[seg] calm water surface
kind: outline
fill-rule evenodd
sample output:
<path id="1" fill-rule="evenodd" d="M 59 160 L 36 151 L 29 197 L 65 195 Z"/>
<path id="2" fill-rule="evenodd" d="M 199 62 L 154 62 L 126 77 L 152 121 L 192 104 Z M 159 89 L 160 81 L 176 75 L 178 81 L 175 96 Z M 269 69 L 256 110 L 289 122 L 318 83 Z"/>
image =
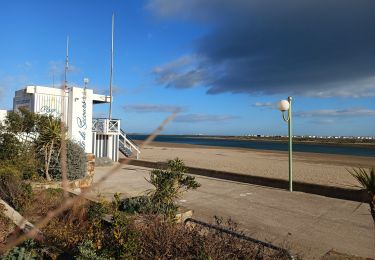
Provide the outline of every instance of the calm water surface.
<path id="1" fill-rule="evenodd" d="M 165 135 L 161 135 L 156 137 L 155 141 L 160 142 L 177 143 L 184 144 L 203 145 L 210 146 L 233 147 L 248 148 L 253 149 L 266 150 L 287 151 L 288 147 L 287 143 L 274 142 L 264 141 L 252 141 L 236 140 L 214 139 L 202 138 L 195 136 L 187 136 Z M 322 153 L 333 154 L 350 155 L 361 156 L 366 156 L 375 157 L 375 148 L 357 147 L 349 147 L 329 145 L 315 144 L 293 144 L 293 151 L 304 152 Z M 129 135 L 130 138 L 134 140 L 145 140 L 148 135 Z"/>

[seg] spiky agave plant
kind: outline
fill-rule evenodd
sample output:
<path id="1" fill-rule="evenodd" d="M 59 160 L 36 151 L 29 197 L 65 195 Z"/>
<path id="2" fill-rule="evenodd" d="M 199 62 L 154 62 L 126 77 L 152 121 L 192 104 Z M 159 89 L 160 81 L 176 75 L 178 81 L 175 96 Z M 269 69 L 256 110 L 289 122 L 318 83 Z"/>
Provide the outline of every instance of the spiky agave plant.
<path id="1" fill-rule="evenodd" d="M 367 192 L 369 197 L 368 200 L 370 208 L 370 210 L 374 223 L 374 227 L 375 225 L 375 167 L 374 167 L 367 170 L 363 168 L 354 168 L 350 171 L 349 172 L 358 182 L 359 183 L 361 188 Z"/>

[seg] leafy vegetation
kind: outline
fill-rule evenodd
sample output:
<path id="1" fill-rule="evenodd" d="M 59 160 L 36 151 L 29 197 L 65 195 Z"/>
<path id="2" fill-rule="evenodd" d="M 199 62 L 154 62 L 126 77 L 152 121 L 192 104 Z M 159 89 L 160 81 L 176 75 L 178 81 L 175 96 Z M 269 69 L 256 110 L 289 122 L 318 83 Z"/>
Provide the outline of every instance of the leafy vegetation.
<path id="1" fill-rule="evenodd" d="M 48 181 L 61 179 L 61 168 L 60 164 L 61 146 L 61 138 L 65 138 L 65 133 L 62 133 L 61 126 L 61 119 L 50 116 L 34 114 L 25 109 L 20 109 L 20 111 L 8 113 L 7 117 L 4 123 L 0 128 L 0 166 L 7 166 L 19 170 L 22 174 L 22 178 L 27 179 L 38 179 L 39 176 L 43 177 Z M 84 150 L 77 144 L 71 140 L 66 140 L 68 173 L 68 179 L 73 180 L 84 177 L 86 172 L 86 158 Z"/>
<path id="2" fill-rule="evenodd" d="M 355 168 L 348 172 L 358 181 L 360 188 L 366 191 L 368 195 L 368 202 L 370 207 L 370 211 L 374 222 L 374 227 L 375 225 L 375 167 L 369 169 L 368 170 L 363 168 Z"/>
<path id="3" fill-rule="evenodd" d="M 74 142 L 70 140 L 66 140 L 67 160 L 67 176 L 69 180 L 74 180 L 85 177 L 86 172 L 86 155 L 84 149 Z M 49 174 L 53 180 L 61 180 L 62 178 L 60 150 L 55 149 L 52 154 L 49 169 Z"/>
<path id="4" fill-rule="evenodd" d="M 40 253 L 36 247 L 36 243 L 32 240 L 26 240 L 23 244 L 17 247 L 12 248 L 7 254 L 2 257 L 3 260 L 29 260 L 40 259 L 41 254 Z"/>
<path id="5" fill-rule="evenodd" d="M 113 201 L 109 202 L 102 199 L 98 203 L 88 202 L 82 200 L 53 220 L 41 230 L 45 240 L 38 242 L 29 241 L 13 249 L 6 255 L 5 259 L 42 259 L 94 259 L 98 260 L 107 259 L 288 259 L 282 252 L 266 249 L 259 249 L 258 245 L 224 233 L 208 229 L 200 225 L 188 226 L 170 221 L 159 215 L 130 215 L 118 209 L 120 201 L 119 196 L 115 195 Z M 56 207 L 63 197 L 63 191 L 50 189 L 37 192 L 38 199 L 33 201 L 30 212 L 37 215 Z M 230 220 L 226 221 L 217 217 L 214 224 L 232 231 L 238 231 L 237 224 Z M 36 219 L 39 217 L 27 215 L 29 219 Z M 21 256 L 26 256 L 31 258 L 16 258 Z"/>
<path id="6" fill-rule="evenodd" d="M 49 169 L 51 161 L 52 156 L 54 152 L 59 155 L 60 151 L 61 141 L 62 136 L 61 125 L 61 119 L 54 119 L 52 116 L 44 117 L 41 116 L 38 122 L 39 127 L 38 137 L 36 141 L 36 148 L 42 155 L 44 163 L 44 173 L 47 180 L 51 181 L 52 179 L 49 173 Z"/>
<path id="7" fill-rule="evenodd" d="M 236 259 L 255 258 L 259 251 L 253 244 L 196 226 L 187 227 L 174 222 L 178 207 L 176 201 L 186 191 L 196 189 L 201 185 L 189 174 L 183 162 L 177 158 L 168 162 L 166 169 L 153 169 L 147 181 L 155 188 L 148 191 L 147 195 L 122 201 L 117 193 L 111 202 L 102 199 L 98 202 L 86 201 L 83 197 L 70 208 L 54 218 L 40 229 L 43 239 L 29 240 L 2 255 L 2 259 L 155 259 Z M 53 210 L 59 207 L 64 199 L 64 193 L 61 189 L 31 190 L 30 181 L 38 178 L 61 180 L 61 169 L 60 165 L 61 143 L 65 135 L 61 131 L 61 122 L 51 117 L 33 114 L 22 109 L 19 113 L 10 113 L 4 125 L 0 127 L 0 198 L 6 201 L 30 221 L 36 223 L 41 220 Z M 71 140 L 66 140 L 67 148 L 68 179 L 76 179 L 85 176 L 86 157 L 82 148 Z M 11 234 L 14 227 L 3 215 L 0 207 L 0 250 L 11 239 L 19 235 L 16 230 Z M 287 259 L 283 256 L 272 254 L 269 259 Z"/>
<path id="8" fill-rule="evenodd" d="M 147 192 L 149 196 L 143 196 L 125 199 L 122 204 L 122 209 L 130 213 L 151 214 L 156 214 L 163 215 L 173 221 L 178 211 L 178 206 L 175 201 L 186 191 L 196 189 L 201 186 L 195 179 L 195 177 L 188 175 L 188 171 L 182 160 L 175 158 L 177 159 L 167 161 L 167 169 L 155 169 L 151 171 L 149 179 L 147 181 L 154 186 L 154 189 Z"/>
<path id="9" fill-rule="evenodd" d="M 7 238 L 11 233 L 14 229 L 14 226 L 9 219 L 5 216 L 3 212 L 4 212 L 5 208 L 3 204 L 0 204 L 0 245 L 5 242 Z"/>
<path id="10" fill-rule="evenodd" d="M 23 211 L 29 204 L 32 197 L 32 189 L 30 184 L 22 181 L 20 172 L 15 169 L 8 167 L 0 168 L 0 198 L 7 202 L 12 207 L 19 211 Z"/>

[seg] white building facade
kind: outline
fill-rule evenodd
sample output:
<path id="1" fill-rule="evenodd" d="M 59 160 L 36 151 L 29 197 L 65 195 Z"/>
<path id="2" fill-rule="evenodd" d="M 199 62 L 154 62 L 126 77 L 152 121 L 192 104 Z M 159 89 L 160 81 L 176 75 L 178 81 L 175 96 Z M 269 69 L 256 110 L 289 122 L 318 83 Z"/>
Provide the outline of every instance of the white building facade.
<path id="1" fill-rule="evenodd" d="M 40 114 L 50 115 L 61 118 L 65 122 L 67 129 L 68 137 L 78 143 L 84 149 L 86 153 L 93 153 L 97 157 L 108 157 L 114 161 L 117 161 L 119 157 L 119 151 L 125 155 L 130 157 L 134 151 L 138 157 L 140 152 L 135 144 L 127 138 L 126 134 L 120 129 L 120 120 L 114 119 L 93 119 L 93 104 L 109 103 L 112 100 L 110 96 L 95 94 L 92 89 L 73 87 L 66 88 L 66 90 L 55 88 L 40 86 L 27 86 L 23 89 L 16 91 L 13 101 L 13 110 L 16 111 L 22 107 L 27 109 L 32 112 Z"/>

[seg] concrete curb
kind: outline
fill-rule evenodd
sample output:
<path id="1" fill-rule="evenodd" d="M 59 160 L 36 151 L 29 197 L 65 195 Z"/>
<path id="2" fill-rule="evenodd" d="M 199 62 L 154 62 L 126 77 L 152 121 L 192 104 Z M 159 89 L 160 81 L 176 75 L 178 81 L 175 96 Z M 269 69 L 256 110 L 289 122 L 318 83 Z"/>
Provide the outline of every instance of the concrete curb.
<path id="1" fill-rule="evenodd" d="M 26 233 L 32 229 L 35 226 L 26 219 L 17 211 L 13 208 L 7 203 L 4 200 L 0 199 L 0 204 L 3 205 L 4 209 L 4 210 L 3 214 L 8 218 L 21 230 L 25 233 Z M 41 235 L 41 233 L 38 229 L 36 234 Z"/>
<path id="2" fill-rule="evenodd" d="M 189 169 L 189 173 L 197 175 L 221 179 L 240 182 L 269 187 L 288 190 L 289 184 L 287 180 L 278 179 L 260 176 L 248 175 L 237 173 L 222 171 L 193 167 L 186 167 Z M 293 184 L 293 190 L 301 192 L 314 194 L 333 198 L 361 202 L 367 202 L 368 197 L 365 191 L 346 188 L 331 186 L 294 181 Z M 122 158 L 118 160 L 120 163 L 149 168 L 166 168 L 166 162 L 155 162 L 140 160 L 133 160 Z"/>

